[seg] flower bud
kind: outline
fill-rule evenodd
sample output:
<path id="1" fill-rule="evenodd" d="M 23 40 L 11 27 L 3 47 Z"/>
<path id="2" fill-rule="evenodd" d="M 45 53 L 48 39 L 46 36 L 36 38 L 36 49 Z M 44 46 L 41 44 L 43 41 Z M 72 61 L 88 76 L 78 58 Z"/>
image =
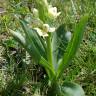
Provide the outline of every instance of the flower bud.
<path id="1" fill-rule="evenodd" d="M 33 8 L 33 14 L 36 18 L 37 17 L 39 16 L 38 11 L 36 8 Z"/>
<path id="2" fill-rule="evenodd" d="M 47 0 L 43 0 L 44 3 L 47 7 L 48 5 L 48 1 Z"/>
<path id="3" fill-rule="evenodd" d="M 68 41 L 72 40 L 71 39 L 71 32 L 69 31 L 67 32 L 66 32 L 65 36 Z"/>

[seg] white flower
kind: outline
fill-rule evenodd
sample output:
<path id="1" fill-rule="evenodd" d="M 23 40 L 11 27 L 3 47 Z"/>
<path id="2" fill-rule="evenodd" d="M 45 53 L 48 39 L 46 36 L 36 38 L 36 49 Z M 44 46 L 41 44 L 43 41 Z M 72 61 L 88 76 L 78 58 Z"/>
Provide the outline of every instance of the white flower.
<path id="1" fill-rule="evenodd" d="M 46 32 L 54 32 L 55 31 L 55 27 L 51 27 L 47 24 L 43 24 L 43 30 Z"/>
<path id="2" fill-rule="evenodd" d="M 40 16 L 39 15 L 38 10 L 35 8 L 33 8 L 33 15 L 36 17 Z"/>
<path id="3" fill-rule="evenodd" d="M 54 27 L 50 28 L 49 27 L 49 32 L 53 32 L 57 29 Z"/>
<path id="4" fill-rule="evenodd" d="M 47 24 L 43 24 L 43 31 L 48 32 L 49 30 L 49 25 Z"/>
<path id="5" fill-rule="evenodd" d="M 61 12 L 57 12 L 57 8 L 56 7 L 52 7 L 50 4 L 48 10 L 50 16 L 54 17 L 55 18 L 61 14 Z"/>
<path id="6" fill-rule="evenodd" d="M 54 32 L 55 31 L 55 27 L 51 27 L 47 24 L 43 24 L 42 29 L 38 28 L 34 28 L 40 36 L 47 37 L 48 36 L 48 32 Z"/>
<path id="7" fill-rule="evenodd" d="M 49 35 L 47 33 L 43 32 L 44 31 L 39 28 L 34 28 L 40 36 L 47 37 Z"/>
<path id="8" fill-rule="evenodd" d="M 66 32 L 65 36 L 68 41 L 72 40 L 71 39 L 71 35 L 72 35 L 70 31 L 69 31 L 67 32 Z"/>

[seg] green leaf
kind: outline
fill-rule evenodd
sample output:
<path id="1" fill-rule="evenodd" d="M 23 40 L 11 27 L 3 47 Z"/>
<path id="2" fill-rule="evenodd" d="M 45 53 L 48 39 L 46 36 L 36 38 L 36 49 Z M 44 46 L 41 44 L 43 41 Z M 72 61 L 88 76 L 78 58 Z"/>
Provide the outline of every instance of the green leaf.
<path id="1" fill-rule="evenodd" d="M 43 66 L 48 74 L 49 78 L 51 78 L 54 74 L 54 72 L 49 65 L 47 60 L 45 59 L 47 58 L 46 53 L 46 44 L 43 39 L 44 38 L 41 38 L 35 30 L 29 29 L 25 22 L 20 20 L 20 22 L 21 24 L 25 34 L 22 35 L 20 32 L 14 32 L 13 30 L 9 30 L 10 32 L 13 36 L 26 50 L 35 61 L 36 62 Z"/>
<path id="2" fill-rule="evenodd" d="M 12 35 L 21 45 L 25 47 L 26 45 L 26 41 L 24 37 L 20 32 L 16 32 L 10 29 L 9 30 L 9 31 Z"/>
<path id="3" fill-rule="evenodd" d="M 28 52 L 33 58 L 33 59 L 37 60 L 35 59 L 40 60 L 40 54 L 39 54 L 37 49 L 36 51 L 34 44 L 32 46 L 32 44 L 29 39 L 28 37 L 24 37 L 19 31 L 19 33 L 12 30 L 9 30 L 10 32 L 17 41 L 27 50 L 25 51 L 29 51 Z"/>
<path id="4" fill-rule="evenodd" d="M 50 84 L 52 85 L 48 87 L 47 96 L 85 96 L 84 90 L 83 90 L 81 86 L 75 83 L 71 82 L 65 82 L 61 85 L 59 81 L 55 81 L 55 79 L 52 84 Z"/>
<path id="5" fill-rule="evenodd" d="M 82 39 L 85 27 L 88 20 L 88 15 L 84 15 L 86 16 L 82 17 L 80 21 L 76 26 L 74 30 L 73 36 L 67 47 L 67 48 L 62 60 L 58 69 L 57 77 L 58 79 L 60 75 L 61 76 L 63 72 L 66 67 L 67 65 L 68 67 L 68 65 L 74 56 L 79 46 Z"/>
<path id="6" fill-rule="evenodd" d="M 29 42 L 29 46 L 31 47 L 32 47 L 32 51 L 35 51 L 33 52 L 34 54 L 35 55 L 40 56 L 44 56 L 42 57 L 47 58 L 46 53 L 46 45 L 44 44 L 44 40 L 42 40 L 42 38 L 38 35 L 36 31 L 29 28 L 28 27 L 26 23 L 22 20 L 20 20 L 21 25 L 24 31 L 26 37 L 26 41 Z M 41 58 L 37 58 L 35 59 L 36 61 Z M 34 55 L 32 54 L 30 54 L 32 55 Z M 32 46 L 30 46 L 30 45 L 31 45 Z M 36 60 L 36 59 L 37 59 L 37 60 Z"/>
<path id="7" fill-rule="evenodd" d="M 84 90 L 83 90 L 81 86 L 75 83 L 69 82 L 64 82 L 64 83 L 61 87 L 61 96 L 85 96 Z"/>
<path id="8" fill-rule="evenodd" d="M 65 32 L 66 34 L 65 29 L 65 25 L 64 24 L 60 25 L 60 27 L 56 30 L 57 31 L 53 33 L 52 43 L 52 47 L 53 59 L 53 63 L 56 70 L 58 67 L 58 63 L 59 61 L 62 57 L 65 52 L 65 50 L 68 44 L 68 42 L 65 36 Z"/>
<path id="9" fill-rule="evenodd" d="M 49 64 L 48 60 L 47 62 L 42 56 L 41 59 L 39 63 L 44 67 L 49 77 L 49 80 L 52 80 L 53 76 L 55 76 L 54 70 L 52 68 Z"/>
<path id="10" fill-rule="evenodd" d="M 34 49 L 32 44 L 27 40 L 26 39 L 20 32 L 16 32 L 10 29 L 9 30 L 9 31 L 15 39 L 16 40 L 23 46 L 30 55 L 31 56 L 32 56 L 35 60 L 36 61 L 38 61 L 38 57 L 36 58 L 33 57 L 33 56 L 37 55 L 38 56 L 36 53 L 36 51 Z M 40 55 L 41 56 L 39 62 L 39 64 L 43 66 L 47 72 L 50 79 L 54 74 L 54 72 L 49 65 L 46 59 Z M 28 38 L 27 37 L 27 39 L 28 39 Z M 34 55 L 34 54 L 35 54 L 35 55 Z"/>

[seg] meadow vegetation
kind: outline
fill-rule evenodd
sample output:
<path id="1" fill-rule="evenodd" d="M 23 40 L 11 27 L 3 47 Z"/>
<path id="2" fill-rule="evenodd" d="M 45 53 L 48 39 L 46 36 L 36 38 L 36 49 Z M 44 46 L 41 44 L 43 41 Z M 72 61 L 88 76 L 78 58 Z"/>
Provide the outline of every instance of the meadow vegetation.
<path id="1" fill-rule="evenodd" d="M 53 89 L 51 91 L 47 89 L 49 83 L 50 83 L 48 78 L 50 78 L 50 81 L 56 77 L 53 75 L 56 73 L 47 66 L 43 64 L 40 65 L 38 61 L 39 60 L 41 55 L 36 57 L 35 57 L 37 53 L 33 53 L 33 54 L 27 50 L 28 49 L 23 46 L 23 47 L 16 40 L 16 38 L 14 39 L 12 35 L 13 30 L 17 30 L 17 33 L 21 32 L 24 37 L 27 34 L 22 31 L 27 30 L 24 26 L 27 25 L 30 29 L 30 24 L 36 23 L 35 24 L 41 27 L 42 22 L 39 22 L 41 24 L 37 24 L 38 22 L 34 18 L 33 14 L 33 10 L 34 8 L 38 8 L 37 3 L 38 0 L 4 0 L 0 1 L 0 2 L 0 96 L 46 96 L 44 95 L 48 93 L 46 91 L 51 92 Z M 81 25 L 78 23 L 82 20 L 83 24 L 87 23 L 84 21 L 88 21 L 86 27 L 84 31 L 83 37 L 78 50 L 77 51 L 74 58 L 69 62 L 67 67 L 64 66 L 64 70 L 59 72 L 63 73 L 61 78 L 59 81 L 62 86 L 64 81 L 66 82 L 68 81 L 75 82 L 82 86 L 84 90 L 86 95 L 84 96 L 96 96 L 96 10 L 96 1 L 94 0 L 48 0 L 52 6 L 56 6 L 58 10 L 58 12 L 61 12 L 59 16 L 53 21 L 49 18 L 51 20 L 47 22 L 56 28 L 58 29 L 55 31 L 59 31 L 60 33 L 63 29 L 63 32 L 71 32 L 71 34 L 74 34 L 74 26 L 79 25 Z M 62 48 L 62 43 L 66 45 L 63 46 L 64 50 L 62 52 L 62 49 L 57 49 L 60 51 L 58 56 L 61 60 L 61 56 L 63 56 L 63 52 L 67 54 L 65 49 L 67 48 L 68 44 L 69 43 L 65 43 L 70 39 L 66 40 L 65 37 L 61 40 L 64 40 L 66 41 L 60 42 Z M 42 49 L 38 43 L 36 39 L 35 45 L 36 43 L 39 47 L 40 51 L 45 58 L 47 58 L 46 54 L 43 52 L 46 51 Z M 54 78 L 51 78 L 50 74 L 50 70 L 54 73 L 51 74 Z M 43 36 L 50 35 L 50 33 L 46 34 L 41 35 Z M 30 53 L 34 55 L 31 59 Z M 40 43 L 43 42 L 41 37 L 40 39 Z M 37 51 L 32 47 L 34 50 L 31 51 L 33 52 Z M 49 56 L 48 61 L 51 62 L 50 58 Z M 79 40 L 77 37 L 77 45 Z M 47 61 L 43 61 L 44 59 L 41 61 L 44 63 Z M 79 27 L 78 30 L 81 28 L 80 31 L 83 28 Z M 84 15 L 87 13 L 88 17 Z M 62 35 L 56 34 L 60 37 Z M 39 36 L 35 34 L 34 34 L 34 36 Z M 59 70 L 60 68 L 58 70 L 58 67 L 55 71 Z M 47 96 L 51 96 L 49 93 Z M 41 16 L 42 21 L 44 21 Z M 45 49 L 50 52 L 50 50 Z M 49 68 L 47 70 L 46 72 L 46 68 Z M 86 17 L 85 19 L 82 17 Z M 10 34 L 10 30 L 11 28 L 11 32 Z M 58 78 L 58 74 L 56 78 Z M 67 96 L 69 95 L 65 95 L 63 96 Z M 77 36 L 79 36 L 78 33 Z M 61 62 L 59 59 L 58 62 L 60 61 Z M 41 11 L 42 13 L 42 8 Z M 22 21 L 25 20 L 24 22 Z M 61 27 L 63 26 L 64 28 Z M 71 47 L 71 42 L 70 45 Z"/>

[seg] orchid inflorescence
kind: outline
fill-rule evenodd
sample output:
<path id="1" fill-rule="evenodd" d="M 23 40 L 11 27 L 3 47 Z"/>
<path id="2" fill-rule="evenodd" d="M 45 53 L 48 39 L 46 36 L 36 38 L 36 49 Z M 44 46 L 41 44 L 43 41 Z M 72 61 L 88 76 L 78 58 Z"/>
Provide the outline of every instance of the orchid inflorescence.
<path id="1" fill-rule="evenodd" d="M 86 24 L 88 20 L 88 16 L 87 14 L 83 16 L 78 24 L 76 24 L 76 25 L 73 31 L 74 31 L 71 37 L 71 32 L 67 30 L 67 32 L 65 31 L 64 24 L 62 24 L 57 28 L 53 26 L 52 21 L 56 20 L 56 19 L 61 13 L 62 12 L 58 12 L 56 7 L 52 7 L 54 6 L 48 4 L 47 0 L 36 0 L 36 3 L 38 6 L 32 10 L 32 19 L 30 16 L 28 18 L 18 19 L 19 23 L 20 21 L 22 31 L 20 29 L 20 32 L 16 32 L 12 30 L 9 30 L 10 32 L 13 36 L 26 50 L 30 55 L 34 61 L 44 67 L 45 70 L 47 74 L 46 76 L 48 88 L 47 91 L 47 96 L 85 96 L 82 87 L 79 85 L 72 82 L 65 82 L 62 84 L 61 85 L 59 81 L 63 78 L 60 77 L 62 76 L 64 71 L 69 64 L 73 57 L 74 57 L 80 43 L 82 39 L 84 33 L 84 29 Z M 27 23 L 32 20 L 32 24 Z M 23 31 L 23 33 L 21 32 Z M 45 81 L 46 83 L 46 80 Z"/>
<path id="2" fill-rule="evenodd" d="M 38 26 L 34 28 L 38 33 L 40 36 L 44 37 L 48 36 L 48 32 L 55 32 L 56 27 L 55 29 L 55 27 L 51 27 L 50 24 L 48 24 L 47 22 L 42 24 L 42 28 L 39 28 Z M 48 11 L 48 16 L 52 18 L 50 19 L 56 19 L 61 13 L 62 12 L 57 12 L 57 7 L 52 7 L 52 5 L 49 5 L 47 1 L 48 0 L 43 0 L 43 1 L 45 4 Z M 33 9 L 33 16 L 35 17 L 40 21 L 38 9 L 34 8 Z M 41 21 L 42 21 L 42 20 L 41 19 Z"/>

